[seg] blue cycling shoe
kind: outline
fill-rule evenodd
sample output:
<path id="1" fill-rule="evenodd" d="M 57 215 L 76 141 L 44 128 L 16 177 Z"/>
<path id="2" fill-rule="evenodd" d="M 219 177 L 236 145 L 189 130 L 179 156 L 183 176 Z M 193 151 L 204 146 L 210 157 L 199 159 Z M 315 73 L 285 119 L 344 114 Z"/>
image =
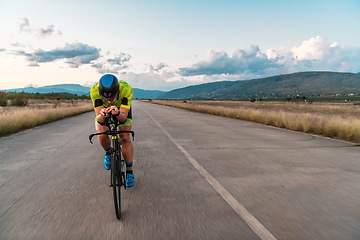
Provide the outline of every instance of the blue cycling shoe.
<path id="1" fill-rule="evenodd" d="M 134 186 L 135 182 L 134 177 L 134 175 L 130 173 L 126 173 L 126 187 L 130 187 Z"/>
<path id="2" fill-rule="evenodd" d="M 111 168 L 111 155 L 109 155 L 105 154 L 104 161 L 104 167 L 106 170 L 110 170 Z"/>

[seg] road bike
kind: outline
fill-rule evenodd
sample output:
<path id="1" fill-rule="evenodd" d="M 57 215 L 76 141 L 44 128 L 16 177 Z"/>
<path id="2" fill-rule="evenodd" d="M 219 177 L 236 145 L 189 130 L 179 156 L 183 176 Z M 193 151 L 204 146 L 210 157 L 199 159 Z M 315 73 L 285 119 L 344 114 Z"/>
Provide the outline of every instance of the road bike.
<path id="1" fill-rule="evenodd" d="M 134 138 L 134 131 L 119 131 L 117 128 L 119 121 L 117 121 L 115 116 L 114 116 L 109 113 L 109 117 L 106 118 L 105 124 L 108 128 L 108 131 L 99 133 L 91 134 L 89 138 L 90 143 L 93 144 L 92 139 L 95 136 L 103 134 L 106 135 L 111 136 L 111 147 L 109 151 L 111 158 L 110 183 L 110 185 L 113 189 L 113 194 L 115 211 L 117 219 L 121 220 L 121 190 L 122 188 L 126 189 L 126 175 L 125 170 L 126 172 L 125 161 L 122 152 L 122 147 L 120 139 L 119 134 L 124 133 L 131 133 L 133 140 Z"/>

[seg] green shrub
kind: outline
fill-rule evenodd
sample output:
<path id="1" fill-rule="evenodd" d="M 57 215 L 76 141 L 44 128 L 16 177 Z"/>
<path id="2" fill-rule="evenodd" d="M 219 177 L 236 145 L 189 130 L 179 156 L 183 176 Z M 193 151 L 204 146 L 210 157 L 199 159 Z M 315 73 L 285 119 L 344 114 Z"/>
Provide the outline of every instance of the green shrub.
<path id="1" fill-rule="evenodd" d="M 7 99 L 6 92 L 4 92 L 0 91 L 0 106 L 7 106 Z"/>
<path id="2" fill-rule="evenodd" d="M 26 93 L 22 92 L 20 93 L 16 93 L 14 97 L 11 101 L 11 105 L 14 106 L 27 106 L 28 104 L 28 99 L 25 94 Z"/>

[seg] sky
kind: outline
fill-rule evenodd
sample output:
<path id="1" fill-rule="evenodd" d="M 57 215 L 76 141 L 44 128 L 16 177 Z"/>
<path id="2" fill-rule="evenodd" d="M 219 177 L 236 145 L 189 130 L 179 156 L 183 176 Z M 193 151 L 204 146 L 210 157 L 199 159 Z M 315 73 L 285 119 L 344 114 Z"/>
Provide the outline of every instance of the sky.
<path id="1" fill-rule="evenodd" d="M 186 86 L 224 80 L 245 80 L 304 71 L 360 72 L 360 0 L 304 0 L 300 1 L 286 0 L 147 0 L 60 0 L 0 0 L 0 90 L 32 86 L 36 87 L 60 84 L 79 84 L 85 86 L 90 86 L 99 80 L 103 74 L 110 73 L 127 82 L 135 88 L 166 91 Z"/>

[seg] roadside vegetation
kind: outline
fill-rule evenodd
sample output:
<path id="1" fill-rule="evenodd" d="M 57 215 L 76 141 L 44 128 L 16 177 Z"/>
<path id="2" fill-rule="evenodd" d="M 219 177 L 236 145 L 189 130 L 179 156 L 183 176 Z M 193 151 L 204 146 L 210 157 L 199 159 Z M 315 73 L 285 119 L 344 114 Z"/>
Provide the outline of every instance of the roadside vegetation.
<path id="1" fill-rule="evenodd" d="M 14 93 L 0 92 L 0 137 L 8 135 L 40 125 L 83 113 L 88 112 L 92 110 L 91 102 L 87 96 L 80 96 L 64 93 L 37 94 L 19 93 Z"/>
<path id="2" fill-rule="evenodd" d="M 192 111 L 222 116 L 254 122 L 262 124 L 304 132 L 353 142 L 360 143 L 360 105 L 353 103 L 338 103 L 298 102 L 289 102 L 243 101 L 189 101 L 155 100 L 151 100 L 152 103 L 176 107 Z"/>

